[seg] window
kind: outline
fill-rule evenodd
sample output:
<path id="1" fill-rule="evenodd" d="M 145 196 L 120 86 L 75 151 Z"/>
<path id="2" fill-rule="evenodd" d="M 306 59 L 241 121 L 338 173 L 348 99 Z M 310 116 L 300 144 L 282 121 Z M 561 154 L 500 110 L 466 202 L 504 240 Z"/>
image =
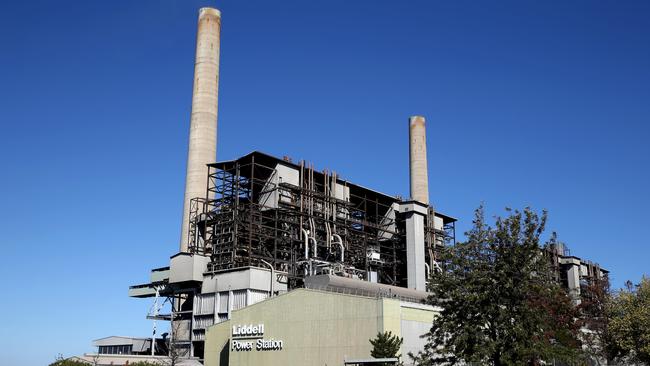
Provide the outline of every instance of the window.
<path id="1" fill-rule="evenodd" d="M 111 346 L 99 346 L 98 353 L 101 354 L 132 354 L 132 349 L 131 345 L 113 345 Z"/>

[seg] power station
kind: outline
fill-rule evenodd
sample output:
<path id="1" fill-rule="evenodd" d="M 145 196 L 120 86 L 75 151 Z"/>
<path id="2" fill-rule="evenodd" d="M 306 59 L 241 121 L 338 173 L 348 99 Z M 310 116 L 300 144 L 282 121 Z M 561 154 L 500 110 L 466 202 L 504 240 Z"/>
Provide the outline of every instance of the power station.
<path id="1" fill-rule="evenodd" d="M 199 13 L 188 155 L 179 252 L 171 256 L 169 265 L 151 270 L 149 282 L 129 287 L 129 297 L 153 299 L 154 304 L 148 318 L 169 323 L 169 334 L 155 334 L 150 338 L 109 337 L 95 341 L 99 355 L 85 355 L 81 359 L 99 358 L 99 364 L 123 364 L 140 360 L 177 359 L 180 364 L 231 365 L 316 365 L 371 364 L 369 339 L 382 331 L 390 331 L 404 338 L 402 353 L 416 352 L 424 346 L 420 336 L 429 330 L 437 309 L 425 304 L 427 279 L 438 267 L 439 248 L 455 243 L 455 218 L 438 211 L 430 204 L 427 166 L 426 122 L 423 116 L 412 116 L 404 121 L 409 132 L 410 199 L 386 194 L 340 178 L 335 171 L 317 170 L 312 163 L 275 157 L 257 150 L 231 161 L 218 161 L 216 157 L 221 13 L 216 9 L 202 8 Z M 606 276 L 606 271 L 559 248 L 554 252 L 561 279 L 579 295 L 580 281 L 590 276 Z M 164 300 L 171 304 L 171 312 L 165 315 L 159 311 Z"/>

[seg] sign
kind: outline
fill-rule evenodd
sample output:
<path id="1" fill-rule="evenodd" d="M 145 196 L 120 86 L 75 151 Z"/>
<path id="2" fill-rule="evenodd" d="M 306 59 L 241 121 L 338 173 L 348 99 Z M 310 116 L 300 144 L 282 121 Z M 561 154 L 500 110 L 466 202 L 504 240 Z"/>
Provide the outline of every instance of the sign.
<path id="1" fill-rule="evenodd" d="M 283 346 L 283 340 L 267 339 L 257 339 L 254 343 L 251 339 L 251 341 L 236 340 L 232 340 L 232 351 L 251 351 L 254 349 L 258 351 L 273 351 L 282 350 Z"/>
<path id="2" fill-rule="evenodd" d="M 259 324 L 235 325 L 232 327 L 231 342 L 231 347 L 232 351 L 250 351 L 254 350 L 259 351 L 277 351 L 283 349 L 283 341 L 272 338 L 268 339 L 264 339 L 264 323 Z"/>
<path id="3" fill-rule="evenodd" d="M 233 326 L 232 333 L 232 337 L 261 336 L 264 334 L 264 324 L 261 323 L 257 325 L 250 324 L 248 325 L 239 325 Z"/>

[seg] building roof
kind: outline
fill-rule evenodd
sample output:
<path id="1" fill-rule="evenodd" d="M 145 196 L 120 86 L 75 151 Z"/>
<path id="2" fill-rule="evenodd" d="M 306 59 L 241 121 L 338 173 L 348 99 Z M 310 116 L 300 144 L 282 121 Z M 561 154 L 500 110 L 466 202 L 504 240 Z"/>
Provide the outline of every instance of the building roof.
<path id="1" fill-rule="evenodd" d="M 417 303 L 422 303 L 430 294 L 425 292 L 398 286 L 376 283 L 338 276 L 325 274 L 309 276 L 304 279 L 306 288 L 317 290 L 327 291 L 372 297 L 378 297 L 397 298 L 406 301 Z"/>
<path id="2" fill-rule="evenodd" d="M 282 164 L 296 169 L 300 169 L 300 165 L 288 160 L 282 159 L 260 151 L 255 150 L 234 160 L 219 161 L 214 163 L 206 164 L 210 167 L 221 169 L 229 169 L 234 167 L 235 163 L 255 159 L 255 163 L 265 165 L 270 168 L 272 168 L 277 164 Z M 337 182 L 344 185 L 358 188 L 375 194 L 382 197 L 387 200 L 398 202 L 402 201 L 397 196 L 384 193 L 343 179 L 337 178 Z M 442 218 L 445 223 L 455 222 L 457 219 L 439 212 L 435 210 L 435 215 Z M 321 172 L 315 171 L 314 174 L 322 174 Z"/>
<path id="3" fill-rule="evenodd" d="M 98 346 L 128 345 L 134 346 L 138 349 L 146 344 L 150 344 L 152 338 L 142 338 L 119 336 L 110 336 L 98 339 L 93 341 L 93 346 L 97 347 Z"/>
<path id="4" fill-rule="evenodd" d="M 344 362 L 345 365 L 374 365 L 390 363 L 392 364 L 396 364 L 400 360 L 397 358 L 370 358 L 366 359 L 346 359 Z"/>

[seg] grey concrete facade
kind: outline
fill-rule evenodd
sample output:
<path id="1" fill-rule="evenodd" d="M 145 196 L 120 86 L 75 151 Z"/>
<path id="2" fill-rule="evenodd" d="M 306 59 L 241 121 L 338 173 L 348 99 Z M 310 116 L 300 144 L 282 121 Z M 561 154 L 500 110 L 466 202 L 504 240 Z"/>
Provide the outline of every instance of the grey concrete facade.
<path id="1" fill-rule="evenodd" d="M 426 291 L 425 243 L 424 232 L 425 219 L 427 212 L 427 206 L 415 201 L 410 201 L 402 204 L 399 211 L 406 214 L 406 243 L 407 277 L 408 288 L 420 291 Z"/>
<path id="2" fill-rule="evenodd" d="M 343 365 L 347 359 L 369 359 L 372 346 L 369 341 L 380 332 L 389 331 L 405 340 L 401 350 L 402 359 L 406 365 L 411 365 L 407 353 L 421 351 L 425 341 L 420 337 L 428 331 L 434 318 L 440 310 L 430 306 L 402 301 L 392 298 L 369 297 L 304 289 L 296 289 L 286 294 L 274 297 L 232 312 L 228 320 L 210 327 L 206 335 L 205 366 L 293 365 Z M 261 331 L 252 335 L 234 333 L 239 326 L 257 326 Z M 275 341 L 277 346 L 265 349 L 258 346 L 259 341 Z M 251 343 L 251 349 L 240 346 L 246 343 Z"/>

